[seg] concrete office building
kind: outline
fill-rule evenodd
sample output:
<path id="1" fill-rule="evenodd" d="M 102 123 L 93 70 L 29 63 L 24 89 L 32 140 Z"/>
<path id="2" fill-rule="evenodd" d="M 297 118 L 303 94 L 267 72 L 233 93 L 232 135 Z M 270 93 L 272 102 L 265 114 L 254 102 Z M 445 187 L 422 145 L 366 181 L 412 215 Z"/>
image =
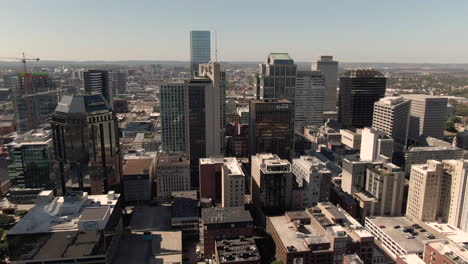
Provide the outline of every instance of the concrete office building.
<path id="1" fill-rule="evenodd" d="M 311 125 L 319 127 L 323 124 L 324 99 L 324 95 L 326 82 L 324 77 L 321 72 L 315 71 L 298 71 L 296 78 L 295 99 L 294 130 L 302 134 L 305 126 Z"/>
<path id="2" fill-rule="evenodd" d="M 407 144 L 409 124 L 409 117 L 411 102 L 410 100 L 406 100 L 400 96 L 398 97 L 384 97 L 374 104 L 374 111 L 373 115 L 372 128 L 383 131 L 393 139 L 395 144 L 394 151 L 401 151 L 405 150 Z"/>
<path id="3" fill-rule="evenodd" d="M 156 173 L 155 171 L 157 190 L 157 200 L 162 201 L 166 201 L 170 199 L 172 192 L 186 191 L 190 191 L 190 165 L 189 160 L 186 154 L 178 152 L 180 153 L 160 153 L 156 159 Z"/>
<path id="4" fill-rule="evenodd" d="M 162 150 L 165 152 L 183 152 L 189 150 L 189 136 L 188 123 L 189 117 L 188 112 L 188 108 L 187 85 L 184 83 L 170 83 L 161 85 L 160 90 L 160 101 L 161 113 L 160 117 L 161 123 L 162 145 Z"/>
<path id="5" fill-rule="evenodd" d="M 326 164 L 315 157 L 305 156 L 300 156 L 299 158 L 293 159 L 292 166 L 292 171 L 295 177 L 299 187 L 304 189 L 303 208 L 308 208 L 314 206 L 319 202 L 329 201 L 331 177 L 331 172 L 327 169 Z"/>
<path id="6" fill-rule="evenodd" d="M 15 116 L 18 133 L 23 133 L 37 128 L 47 120 L 54 111 L 60 98 L 61 94 L 57 84 L 47 73 L 19 73 L 17 76 L 12 78 L 11 99 Z"/>
<path id="7" fill-rule="evenodd" d="M 85 72 L 84 73 L 84 85 L 85 93 L 93 95 L 102 95 L 106 99 L 108 103 L 112 106 L 113 102 L 112 101 L 113 97 L 112 90 L 112 75 L 109 75 L 109 72 L 105 70 L 90 70 Z"/>
<path id="8" fill-rule="evenodd" d="M 259 73 L 256 77 L 256 82 L 255 84 L 257 99 L 270 99 L 275 98 L 288 100 L 294 104 L 295 97 L 296 77 L 297 66 L 291 57 L 286 53 L 270 53 L 265 63 L 259 65 Z"/>
<path id="9" fill-rule="evenodd" d="M 204 31 L 198 30 L 196 31 L 190 31 L 190 52 L 191 70 L 192 76 L 198 76 L 199 64 L 207 63 L 211 61 L 211 31 Z"/>
<path id="10" fill-rule="evenodd" d="M 52 187 L 51 182 L 50 175 L 52 171 L 50 164 L 52 157 L 52 145 L 51 130 L 36 129 L 19 135 L 14 141 L 6 145 L 10 160 L 8 167 L 8 176 L 10 180 L 11 186 L 19 188 L 41 188 Z"/>
<path id="11" fill-rule="evenodd" d="M 402 212 L 403 194 L 404 190 L 405 178 L 401 168 L 391 163 L 385 163 L 381 165 L 372 165 L 367 168 L 366 186 L 365 190 L 377 199 L 378 203 L 370 210 L 369 215 L 380 216 L 388 215 L 391 216 L 400 216 Z"/>
<path id="12" fill-rule="evenodd" d="M 126 93 L 127 85 L 127 78 L 128 76 L 127 71 L 119 70 L 116 70 L 112 71 L 112 85 L 113 95 L 114 97 L 118 95 L 119 94 L 124 94 Z"/>
<path id="13" fill-rule="evenodd" d="M 282 159 L 276 155 L 270 153 L 257 154 L 251 158 L 251 175 L 252 179 L 251 188 L 252 201 L 257 208 L 262 209 L 264 213 L 269 214 L 283 213 L 287 210 L 291 208 L 292 202 L 292 189 L 294 177 L 291 170 L 291 165 L 288 160 Z"/>
<path id="14" fill-rule="evenodd" d="M 362 133 L 362 129 L 357 129 L 355 132 L 348 129 L 340 129 L 341 139 L 341 143 L 355 150 L 360 150 L 361 146 Z"/>
<path id="15" fill-rule="evenodd" d="M 235 158 L 201 158 L 199 162 L 199 184 L 200 196 L 201 198 L 210 199 L 216 203 L 222 203 L 222 169 L 225 162 L 235 162 Z"/>
<path id="16" fill-rule="evenodd" d="M 444 173 L 441 188 L 441 196 L 439 208 L 442 210 L 442 219 L 451 225 L 459 228 L 466 232 L 468 231 L 468 160 L 442 160 Z"/>
<path id="17" fill-rule="evenodd" d="M 447 107 L 448 99 L 444 97 L 439 97 L 420 94 L 402 95 L 406 99 L 411 100 L 410 124 L 409 127 L 409 139 L 416 142 L 420 136 L 428 136 L 436 138 L 442 138 L 445 127 L 445 123 L 447 120 Z"/>
<path id="18" fill-rule="evenodd" d="M 345 158 L 342 164 L 342 181 L 341 186 L 344 191 L 349 194 L 352 194 L 357 191 L 365 189 L 367 181 L 367 167 L 375 165 L 382 165 L 382 162 L 372 161 L 353 160 Z"/>
<path id="19" fill-rule="evenodd" d="M 407 176 L 411 175 L 410 174 L 412 164 L 424 164 L 431 159 L 440 161 L 444 160 L 457 159 L 461 159 L 463 156 L 463 150 L 456 147 L 414 147 L 408 149 L 405 153 L 405 171 Z"/>
<path id="20" fill-rule="evenodd" d="M 279 99 L 265 99 L 261 100 L 250 100 L 249 145 L 249 152 L 250 156 L 260 153 L 272 153 L 277 155 L 283 159 L 290 159 L 293 148 L 293 138 L 294 134 L 293 119 L 294 112 L 293 105 L 290 101 Z"/>
<path id="21" fill-rule="evenodd" d="M 142 158 L 140 159 L 133 159 L 125 160 L 123 166 L 123 174 L 122 178 L 123 183 L 124 197 L 126 202 L 147 202 L 152 200 L 153 184 L 155 176 L 155 162 L 153 158 Z"/>
<path id="22" fill-rule="evenodd" d="M 89 195 L 85 192 L 76 192 L 64 197 L 55 197 L 52 190 L 40 192 L 34 207 L 25 215 L 7 233 L 10 263 L 42 263 L 46 264 L 59 263 L 85 263 L 106 264 L 111 263 L 118 251 L 122 233 L 121 200 L 120 195 L 113 192 L 100 195 Z"/>
<path id="23" fill-rule="evenodd" d="M 371 69 L 356 69 L 348 71 L 340 78 L 339 101 L 339 111 L 338 115 L 339 121 L 343 124 L 343 128 L 348 128 L 354 130 L 358 128 L 370 127 L 372 123 L 374 103 L 385 96 L 386 82 L 386 78 L 378 71 Z"/>
<path id="24" fill-rule="evenodd" d="M 429 221 L 435 221 L 437 217 L 440 203 L 441 192 L 440 191 L 440 187 L 442 183 L 443 173 L 443 165 L 440 161 L 430 160 L 425 164 L 416 164 L 411 166 L 411 172 L 408 196 L 407 204 L 406 215 L 410 220 Z"/>
<path id="25" fill-rule="evenodd" d="M 245 176 L 240 165 L 239 164 L 236 159 L 231 159 L 224 162 L 222 169 L 222 207 L 235 207 L 244 206 L 245 196 Z"/>
<path id="26" fill-rule="evenodd" d="M 337 101 L 338 76 L 338 61 L 334 61 L 332 56 L 321 56 L 317 61 L 313 62 L 311 67 L 312 71 L 320 71 L 325 79 L 325 87 L 324 107 L 324 111 L 336 111 Z"/>
<path id="27" fill-rule="evenodd" d="M 118 128 L 116 116 L 112 111 L 108 102 L 102 95 L 76 95 L 74 96 L 63 96 L 52 117 L 51 124 L 53 133 L 54 153 L 53 166 L 55 174 L 54 180 L 58 194 L 65 194 L 69 191 L 74 190 L 88 191 L 92 194 L 99 194 L 106 193 L 110 190 L 120 191 L 122 167 Z"/>
<path id="28" fill-rule="evenodd" d="M 386 158 L 391 159 L 393 154 L 394 140 L 388 137 L 384 131 L 378 130 L 371 128 L 366 127 L 362 131 L 361 148 L 360 159 L 364 161 L 375 161 L 379 159 Z"/>

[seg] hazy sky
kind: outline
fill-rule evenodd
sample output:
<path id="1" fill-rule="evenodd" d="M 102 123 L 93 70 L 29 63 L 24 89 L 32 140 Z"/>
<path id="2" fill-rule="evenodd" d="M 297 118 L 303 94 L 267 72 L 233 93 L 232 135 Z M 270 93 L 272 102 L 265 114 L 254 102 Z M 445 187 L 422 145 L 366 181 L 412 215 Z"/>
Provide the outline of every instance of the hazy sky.
<path id="1" fill-rule="evenodd" d="M 189 31 L 199 29 L 216 30 L 218 34 L 218 56 L 220 61 L 263 61 L 269 52 L 287 52 L 297 61 L 311 61 L 321 54 L 334 55 L 339 61 L 356 62 L 399 62 L 468 63 L 468 0 L 304 0 L 300 1 L 290 0 L 166 0 L 0 0 L 0 57 L 16 57 L 22 51 L 45 60 L 189 60 Z"/>

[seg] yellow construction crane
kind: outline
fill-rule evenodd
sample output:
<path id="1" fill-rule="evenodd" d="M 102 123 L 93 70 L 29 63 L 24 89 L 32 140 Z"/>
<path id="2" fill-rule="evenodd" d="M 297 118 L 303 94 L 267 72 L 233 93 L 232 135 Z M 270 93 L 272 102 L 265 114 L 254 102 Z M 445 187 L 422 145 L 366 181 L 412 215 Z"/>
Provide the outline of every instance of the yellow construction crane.
<path id="1" fill-rule="evenodd" d="M 23 63 L 23 69 L 25 73 L 28 73 L 27 63 L 25 62 L 30 61 L 38 61 L 41 59 L 39 58 L 28 58 L 26 57 L 24 52 L 22 52 L 22 56 L 19 58 L 1 57 L 0 58 L 0 59 L 11 60 L 17 60 Z"/>

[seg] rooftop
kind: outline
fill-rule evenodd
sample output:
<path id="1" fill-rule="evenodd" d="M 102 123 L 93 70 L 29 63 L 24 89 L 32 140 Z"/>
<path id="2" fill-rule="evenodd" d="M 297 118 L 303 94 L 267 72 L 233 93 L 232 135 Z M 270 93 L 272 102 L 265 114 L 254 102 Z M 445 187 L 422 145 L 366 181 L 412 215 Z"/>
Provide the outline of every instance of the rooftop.
<path id="1" fill-rule="evenodd" d="M 402 95 L 404 98 L 412 100 L 428 100 L 426 99 L 433 100 L 443 100 L 447 101 L 448 99 L 447 97 L 437 96 L 428 95 L 424 94 L 406 94 Z"/>
<path id="2" fill-rule="evenodd" d="M 427 264 L 416 254 L 405 254 L 403 255 L 399 255 L 398 257 L 403 260 L 407 263 L 412 264 Z"/>
<path id="3" fill-rule="evenodd" d="M 442 235 L 442 236 L 455 243 L 464 243 L 468 244 L 468 233 L 461 230 L 449 224 L 446 223 L 428 222 L 423 223 L 427 225 L 431 228 Z M 436 233 L 433 234 L 437 235 Z"/>
<path id="4" fill-rule="evenodd" d="M 217 250 L 217 257 L 220 263 L 237 263 L 243 261 L 260 261 L 260 256 L 257 247 L 253 238 L 241 238 L 237 239 L 230 239 L 218 240 L 214 243 Z"/>
<path id="5" fill-rule="evenodd" d="M 196 217 L 198 220 L 199 214 L 198 195 L 196 190 L 192 191 L 187 191 L 173 192 L 171 193 L 173 201 L 171 209 L 172 218 L 189 217 Z"/>
<path id="6" fill-rule="evenodd" d="M 244 176 L 244 174 L 240 165 L 237 160 L 238 159 L 232 158 L 234 159 L 225 160 L 223 167 L 224 171 L 228 174 L 226 175 L 231 175 Z"/>
<path id="7" fill-rule="evenodd" d="M 390 106 L 399 104 L 404 102 L 408 102 L 401 96 L 391 96 L 389 97 L 385 97 L 380 99 L 377 103 L 380 104 L 384 104 Z"/>
<path id="8" fill-rule="evenodd" d="M 427 146 L 425 147 L 414 147 L 410 148 L 407 152 L 419 152 L 426 151 L 424 152 L 439 151 L 452 151 L 456 150 L 463 151 L 463 150 L 457 147 L 453 147 L 435 146 Z"/>
<path id="9" fill-rule="evenodd" d="M 292 104 L 291 102 L 285 99 L 253 99 L 249 101 L 254 104 L 273 104 L 271 103 L 280 104 Z"/>
<path id="10" fill-rule="evenodd" d="M 149 174 L 149 171 L 151 166 L 153 162 L 153 159 L 128 159 L 130 160 L 126 160 L 123 166 L 123 175 L 136 175 Z"/>
<path id="11" fill-rule="evenodd" d="M 74 95 L 70 96 L 68 95 L 64 95 L 58 105 L 55 111 L 57 112 L 70 113 L 81 113 L 103 111 L 110 111 L 111 109 L 109 104 L 102 95 Z"/>
<path id="12" fill-rule="evenodd" d="M 226 223 L 248 222 L 252 222 L 253 219 L 249 211 L 244 209 L 244 207 L 227 207 L 223 208 L 202 208 L 202 220 L 205 225 L 209 224 Z"/>
<path id="13" fill-rule="evenodd" d="M 157 164 L 156 166 L 170 165 L 174 165 L 179 164 L 189 165 L 189 161 L 190 162 L 186 153 L 160 153 L 158 157 L 157 158 Z"/>
<path id="14" fill-rule="evenodd" d="M 428 239 L 422 234 L 418 234 L 414 236 L 414 239 L 409 239 L 406 237 L 408 233 L 402 231 L 403 227 L 412 225 L 415 223 L 404 217 L 368 217 L 365 219 L 381 229 L 380 230 L 387 236 L 390 237 L 393 241 L 407 252 L 410 253 L 422 253 L 424 250 L 424 242 Z M 399 229 L 394 227 L 399 226 Z"/>
<path id="15" fill-rule="evenodd" d="M 289 65 L 294 63 L 291 57 L 290 57 L 288 53 L 270 53 L 267 59 L 267 64 L 275 64 L 275 62 L 278 62 L 287 61 Z"/>
<path id="16" fill-rule="evenodd" d="M 433 248 L 443 255 L 444 255 L 455 262 L 452 263 L 458 263 L 463 264 L 468 262 L 468 255 L 467 246 L 463 244 L 457 244 L 445 241 L 435 241 L 433 242 L 429 242 L 428 244 Z M 408 263 L 412 263 L 414 262 L 410 262 Z"/>

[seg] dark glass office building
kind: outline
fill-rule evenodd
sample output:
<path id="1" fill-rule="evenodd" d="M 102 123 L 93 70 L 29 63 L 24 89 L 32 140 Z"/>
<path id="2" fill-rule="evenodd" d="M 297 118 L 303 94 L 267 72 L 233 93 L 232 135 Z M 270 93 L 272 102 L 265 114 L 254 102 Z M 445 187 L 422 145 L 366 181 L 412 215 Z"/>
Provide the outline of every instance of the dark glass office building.
<path id="1" fill-rule="evenodd" d="M 293 105 L 290 101 L 282 99 L 265 99 L 261 100 L 250 100 L 249 127 L 249 152 L 250 156 L 260 153 L 269 153 L 276 154 L 282 159 L 290 159 L 291 157 L 293 147 L 294 115 L 294 109 Z"/>
<path id="2" fill-rule="evenodd" d="M 211 61 L 211 36 L 210 31 L 190 31 L 190 46 L 191 72 L 193 77 L 198 75 L 199 67 L 200 64 L 207 63 Z"/>
<path id="3" fill-rule="evenodd" d="M 386 80 L 382 73 L 372 69 L 354 69 L 346 72 L 343 77 L 340 78 L 339 103 L 339 120 L 343 125 L 344 128 L 348 128 L 354 130 L 358 128 L 369 127 L 372 125 L 374 103 L 385 96 Z"/>
<path id="4" fill-rule="evenodd" d="M 116 118 L 107 101 L 102 95 L 78 95 L 74 96 L 63 96 L 52 118 L 51 124 L 53 135 L 54 151 L 53 166 L 55 174 L 53 177 L 58 193 L 62 195 L 75 190 L 91 192 L 89 194 L 102 194 L 112 190 L 119 191 L 121 176 L 121 156 L 119 145 L 119 138 Z"/>

